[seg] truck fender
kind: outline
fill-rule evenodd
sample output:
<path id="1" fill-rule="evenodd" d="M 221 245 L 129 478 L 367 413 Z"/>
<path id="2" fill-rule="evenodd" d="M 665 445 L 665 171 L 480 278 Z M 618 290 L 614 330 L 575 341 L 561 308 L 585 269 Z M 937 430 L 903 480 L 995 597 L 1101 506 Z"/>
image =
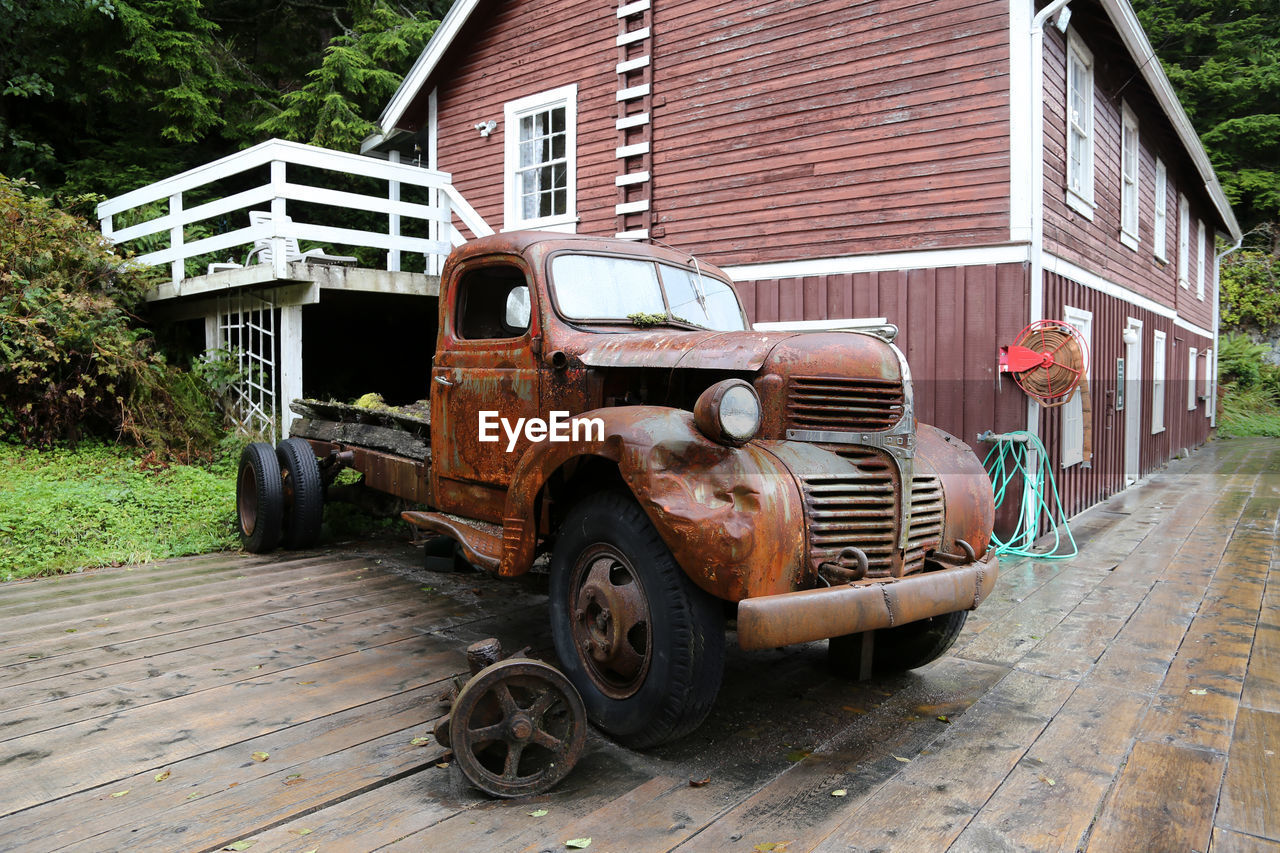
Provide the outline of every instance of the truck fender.
<path id="1" fill-rule="evenodd" d="M 615 462 L 622 478 L 683 570 L 705 591 L 728 601 L 795 590 L 804 570 L 805 528 L 802 498 L 793 476 L 762 442 L 735 448 L 716 444 L 697 430 L 691 412 L 666 407 L 630 406 L 596 410 L 578 415 L 574 419 L 597 418 L 603 423 L 603 436 L 597 428 L 589 440 L 535 443 L 517 465 L 505 502 L 502 556 L 497 574 L 510 577 L 526 572 L 533 561 L 537 535 L 537 500 L 541 491 L 553 474 L 574 458 L 592 455 Z"/>

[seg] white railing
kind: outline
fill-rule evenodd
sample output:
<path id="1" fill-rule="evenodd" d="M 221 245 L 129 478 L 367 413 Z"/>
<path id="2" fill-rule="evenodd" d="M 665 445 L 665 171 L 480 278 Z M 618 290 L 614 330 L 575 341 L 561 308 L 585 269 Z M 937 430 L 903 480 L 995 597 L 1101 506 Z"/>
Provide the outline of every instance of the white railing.
<path id="1" fill-rule="evenodd" d="M 387 270 L 399 271 L 401 252 L 423 253 L 428 259 L 426 272 L 438 272 L 440 259 L 466 239 L 453 222 L 454 217 L 475 236 L 487 236 L 494 232 L 453 187 L 448 173 L 281 140 L 274 139 L 101 203 L 97 210 L 104 236 L 118 244 L 168 231 L 168 247 L 143 254 L 135 260 L 145 265 L 170 264 L 173 284 L 182 283 L 188 258 L 235 249 L 269 246 L 278 277 L 285 279 L 288 259 L 284 242 L 290 238 L 351 247 L 369 247 L 387 251 Z M 385 231 L 366 231 L 298 221 L 286 212 L 289 201 L 387 214 Z M 388 181 L 386 198 L 290 182 L 287 171 L 289 164 Z M 185 209 L 182 195 L 215 182 L 270 164 L 268 183 Z M 273 216 L 268 221 L 189 242 L 184 241 L 185 227 L 236 212 L 265 206 Z M 167 199 L 169 213 L 116 230 L 115 217 Z M 401 231 L 402 217 L 427 221 L 428 238 L 405 236 Z M 399 200 L 404 184 L 428 189 L 431 205 Z"/>

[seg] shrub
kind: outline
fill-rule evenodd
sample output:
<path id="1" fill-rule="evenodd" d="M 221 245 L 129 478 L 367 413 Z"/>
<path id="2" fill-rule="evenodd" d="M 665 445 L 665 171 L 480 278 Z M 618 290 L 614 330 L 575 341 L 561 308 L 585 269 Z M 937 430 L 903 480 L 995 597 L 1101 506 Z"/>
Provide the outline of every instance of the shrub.
<path id="1" fill-rule="evenodd" d="M 129 439 L 154 451 L 183 458 L 206 452 L 220 433 L 220 423 L 204 384 L 168 363 L 134 313 L 154 280 L 151 272 L 121 258 L 95 229 L 36 194 L 34 185 L 0 176 L 0 435 L 40 447 L 63 441 L 75 442 L 87 435 Z"/>
<path id="2" fill-rule="evenodd" d="M 1221 336 L 1219 342 L 1218 368 L 1220 381 L 1224 383 L 1236 383 L 1245 388 L 1256 388 L 1263 380 L 1265 364 L 1264 356 L 1270 349 L 1264 344 L 1254 343 L 1245 333 L 1231 332 Z"/>

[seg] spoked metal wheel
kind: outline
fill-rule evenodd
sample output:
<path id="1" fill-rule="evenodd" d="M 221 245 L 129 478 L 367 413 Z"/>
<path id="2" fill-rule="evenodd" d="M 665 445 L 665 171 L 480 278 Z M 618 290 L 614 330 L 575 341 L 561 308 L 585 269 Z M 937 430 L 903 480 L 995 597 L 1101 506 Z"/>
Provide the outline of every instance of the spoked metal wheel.
<path id="1" fill-rule="evenodd" d="M 630 561 L 617 549 L 606 543 L 598 543 L 580 554 L 572 570 L 571 587 L 574 604 L 572 634 L 592 682 L 607 696 L 616 699 L 628 698 L 639 689 L 649 671 L 652 647 L 649 606 L 643 585 Z"/>
<path id="2" fill-rule="evenodd" d="M 578 693 L 560 672 L 546 664 L 526 659 L 509 659 L 484 668 L 463 687 L 453 705 L 447 736 L 462 771 L 480 789 L 494 796 L 509 798 L 544 792 L 561 780 L 574 765 L 585 744 L 586 712 Z"/>

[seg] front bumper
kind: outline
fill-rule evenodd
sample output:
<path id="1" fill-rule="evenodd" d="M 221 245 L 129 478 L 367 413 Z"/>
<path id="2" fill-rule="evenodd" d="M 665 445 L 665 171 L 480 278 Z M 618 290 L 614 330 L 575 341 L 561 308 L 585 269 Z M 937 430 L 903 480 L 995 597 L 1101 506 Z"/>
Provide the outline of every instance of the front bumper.
<path id="1" fill-rule="evenodd" d="M 746 599 L 738 603 L 738 635 L 740 647 L 746 650 L 772 648 L 891 627 L 956 611 L 974 609 L 990 595 L 998 575 L 998 559 L 993 552 L 969 565 L 868 583 L 798 591 Z"/>

